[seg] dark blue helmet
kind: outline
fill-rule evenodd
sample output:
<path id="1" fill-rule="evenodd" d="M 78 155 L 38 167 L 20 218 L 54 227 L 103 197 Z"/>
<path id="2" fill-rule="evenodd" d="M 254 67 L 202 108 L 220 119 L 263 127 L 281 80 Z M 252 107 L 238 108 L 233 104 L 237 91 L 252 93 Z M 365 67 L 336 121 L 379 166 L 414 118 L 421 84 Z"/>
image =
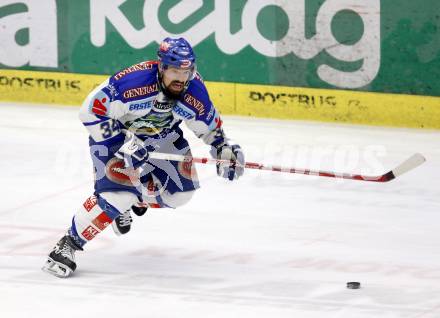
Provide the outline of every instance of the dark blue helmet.
<path id="1" fill-rule="evenodd" d="M 173 66 L 179 68 L 191 68 L 195 69 L 196 57 L 190 44 L 183 38 L 174 39 L 167 37 L 161 43 L 158 50 L 158 57 L 163 66 Z"/>

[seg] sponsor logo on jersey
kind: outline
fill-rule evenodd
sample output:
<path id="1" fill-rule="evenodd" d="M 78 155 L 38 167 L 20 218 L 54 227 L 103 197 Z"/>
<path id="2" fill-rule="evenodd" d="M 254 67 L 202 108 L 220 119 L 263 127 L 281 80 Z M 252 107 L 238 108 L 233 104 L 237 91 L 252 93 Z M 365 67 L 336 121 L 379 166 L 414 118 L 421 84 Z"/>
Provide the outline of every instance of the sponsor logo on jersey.
<path id="1" fill-rule="evenodd" d="M 132 121 L 125 122 L 125 125 L 129 130 L 137 134 L 156 135 L 166 131 L 166 129 L 170 128 L 172 123 L 174 119 L 173 115 L 171 111 L 165 112 L 157 112 L 153 110 L 148 114 Z"/>
<path id="2" fill-rule="evenodd" d="M 198 111 L 200 116 L 204 115 L 205 113 L 205 107 L 202 102 L 201 102 L 193 96 L 188 93 L 184 95 L 184 99 L 186 103 L 187 103 L 193 107 Z"/>
<path id="3" fill-rule="evenodd" d="M 85 238 L 85 239 L 89 241 L 93 239 L 99 232 L 99 231 L 90 225 L 80 234 Z"/>
<path id="4" fill-rule="evenodd" d="M 119 72 L 113 77 L 115 80 L 119 80 L 127 75 L 136 71 L 151 69 L 152 69 L 153 65 L 158 63 L 154 61 L 149 61 L 147 62 L 142 62 L 135 65 L 129 67 Z"/>
<path id="5" fill-rule="evenodd" d="M 156 100 L 155 101 L 153 105 L 153 109 L 156 111 L 161 112 L 167 112 L 171 110 L 174 104 L 175 103 L 167 101 L 163 102 L 160 102 Z"/>
<path id="6" fill-rule="evenodd" d="M 97 216 L 92 222 L 100 231 L 104 230 L 106 227 L 112 223 L 112 219 L 104 212 L 103 212 Z"/>
<path id="7" fill-rule="evenodd" d="M 189 119 L 193 118 L 193 114 L 192 116 L 190 113 L 179 106 L 177 105 L 175 105 L 173 109 L 174 112 L 178 115 L 184 118 Z"/>
<path id="8" fill-rule="evenodd" d="M 128 90 L 123 93 L 123 97 L 126 99 L 136 98 L 136 97 L 148 95 L 158 91 L 158 84 L 156 83 L 154 84 L 145 86 L 131 89 Z"/>
<path id="9" fill-rule="evenodd" d="M 83 205 L 87 212 L 90 212 L 95 205 L 96 207 L 97 201 L 97 200 L 96 196 L 91 196 L 85 201 Z"/>
<path id="10" fill-rule="evenodd" d="M 107 112 L 107 108 L 103 104 L 107 102 L 107 99 L 106 98 L 100 99 L 102 100 L 96 99 L 94 100 L 92 108 L 92 112 L 98 115 L 104 116 Z"/>
<path id="11" fill-rule="evenodd" d="M 153 102 L 151 101 L 147 101 L 142 103 L 138 103 L 130 104 L 129 107 L 129 111 L 136 111 L 148 109 L 152 107 Z"/>

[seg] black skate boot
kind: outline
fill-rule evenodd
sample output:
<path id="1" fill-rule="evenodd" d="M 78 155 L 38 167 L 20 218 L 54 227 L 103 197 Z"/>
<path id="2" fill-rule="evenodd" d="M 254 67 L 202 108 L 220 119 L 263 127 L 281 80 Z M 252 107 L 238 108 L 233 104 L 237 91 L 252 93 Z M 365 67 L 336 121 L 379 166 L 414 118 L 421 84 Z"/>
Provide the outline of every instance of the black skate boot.
<path id="1" fill-rule="evenodd" d="M 146 206 L 133 205 L 130 210 L 125 211 L 125 212 L 120 214 L 112 223 L 112 226 L 114 231 L 116 235 L 123 235 L 129 232 L 131 228 L 131 224 L 133 220 L 130 213 L 131 211 L 138 216 L 141 216 L 145 214 L 147 210 Z"/>
<path id="2" fill-rule="evenodd" d="M 129 232 L 131 228 L 132 218 L 130 213 L 131 209 L 119 214 L 112 223 L 112 227 L 116 235 L 120 236 L 125 234 Z"/>
<path id="3" fill-rule="evenodd" d="M 137 216 L 141 216 L 145 214 L 147 210 L 147 208 L 148 207 L 144 206 L 133 205 L 131 208 L 135 215 L 136 214 Z"/>
<path id="4" fill-rule="evenodd" d="M 60 278 L 65 278 L 71 275 L 75 271 L 76 267 L 74 252 L 78 250 L 83 250 L 81 247 L 77 246 L 73 240 L 70 236 L 66 234 L 55 246 L 52 251 L 49 255 L 47 260 L 45 264 L 42 268 L 42 270 Z"/>

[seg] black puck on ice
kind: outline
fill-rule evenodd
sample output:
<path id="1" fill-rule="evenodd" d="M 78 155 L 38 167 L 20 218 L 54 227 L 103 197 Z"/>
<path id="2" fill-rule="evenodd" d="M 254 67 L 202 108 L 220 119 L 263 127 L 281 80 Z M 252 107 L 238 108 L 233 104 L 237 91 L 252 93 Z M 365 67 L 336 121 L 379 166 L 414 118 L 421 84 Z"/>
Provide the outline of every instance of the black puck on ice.
<path id="1" fill-rule="evenodd" d="M 360 282 L 347 282 L 347 288 L 350 289 L 359 289 L 360 287 Z"/>

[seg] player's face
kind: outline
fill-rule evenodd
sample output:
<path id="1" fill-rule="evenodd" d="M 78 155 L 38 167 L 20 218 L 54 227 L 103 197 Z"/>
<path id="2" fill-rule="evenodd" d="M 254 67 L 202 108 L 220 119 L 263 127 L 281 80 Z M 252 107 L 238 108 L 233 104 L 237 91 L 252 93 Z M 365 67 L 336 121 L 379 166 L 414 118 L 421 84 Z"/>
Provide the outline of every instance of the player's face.
<path id="1" fill-rule="evenodd" d="M 186 83 L 190 78 L 192 74 L 192 69 L 185 69 L 177 68 L 170 66 L 164 70 L 162 75 L 163 81 L 164 86 L 172 93 L 177 95 L 181 93 L 184 89 Z"/>

